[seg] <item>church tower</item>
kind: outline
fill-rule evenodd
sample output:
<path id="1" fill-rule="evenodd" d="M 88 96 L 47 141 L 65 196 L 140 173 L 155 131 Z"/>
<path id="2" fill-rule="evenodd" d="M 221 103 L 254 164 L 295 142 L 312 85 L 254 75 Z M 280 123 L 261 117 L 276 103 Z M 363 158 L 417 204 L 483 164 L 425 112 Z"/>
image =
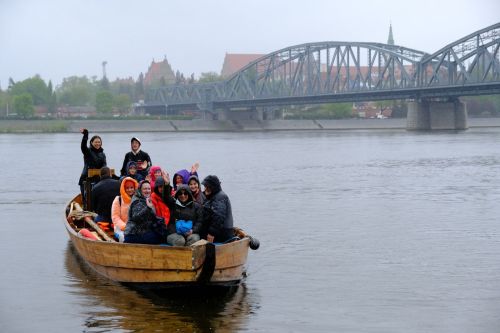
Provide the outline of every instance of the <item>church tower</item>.
<path id="1" fill-rule="evenodd" d="M 391 22 L 389 30 L 389 34 L 387 42 L 388 45 L 395 45 L 393 35 L 392 27 L 392 23 Z"/>

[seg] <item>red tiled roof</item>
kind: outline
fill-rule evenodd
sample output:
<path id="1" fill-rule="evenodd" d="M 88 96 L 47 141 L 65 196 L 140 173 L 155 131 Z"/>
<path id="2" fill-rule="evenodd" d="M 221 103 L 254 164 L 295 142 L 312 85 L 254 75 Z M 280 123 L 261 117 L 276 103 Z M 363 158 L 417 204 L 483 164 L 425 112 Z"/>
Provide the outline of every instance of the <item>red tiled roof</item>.
<path id="1" fill-rule="evenodd" d="M 147 72 L 144 77 L 144 85 L 150 85 L 154 83 L 159 80 L 162 76 L 167 83 L 171 83 L 175 80 L 175 76 L 170 65 L 166 59 L 162 60 L 164 61 L 156 62 L 153 60 Z"/>
<path id="2" fill-rule="evenodd" d="M 234 54 L 226 53 L 225 56 L 224 61 L 221 72 L 221 77 L 226 78 L 233 74 L 247 65 L 253 61 L 257 60 L 259 58 L 264 56 L 264 54 Z"/>

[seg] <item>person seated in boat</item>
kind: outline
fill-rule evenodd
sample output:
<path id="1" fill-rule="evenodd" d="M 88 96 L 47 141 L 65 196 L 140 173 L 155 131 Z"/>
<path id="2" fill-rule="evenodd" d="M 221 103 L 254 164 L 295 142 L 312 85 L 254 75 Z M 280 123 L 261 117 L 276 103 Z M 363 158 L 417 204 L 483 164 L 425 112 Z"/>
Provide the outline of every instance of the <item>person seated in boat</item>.
<path id="1" fill-rule="evenodd" d="M 193 196 L 194 201 L 200 203 L 198 204 L 202 205 L 205 198 L 203 193 L 201 190 L 201 185 L 199 180 L 197 176 L 193 175 L 189 177 L 188 184 L 189 187 Z"/>
<path id="2" fill-rule="evenodd" d="M 149 170 L 149 174 L 146 178 L 151 184 L 151 190 L 154 190 L 155 186 L 155 181 L 159 178 L 165 177 L 166 174 L 168 177 L 168 173 L 164 171 L 161 167 L 157 165 L 153 165 Z M 170 184 L 170 180 L 166 179 L 168 180 L 165 180 L 165 183 Z"/>
<path id="3" fill-rule="evenodd" d="M 127 177 L 133 178 L 134 179 L 138 182 L 142 181 L 144 178 L 142 175 L 137 172 L 137 163 L 133 161 L 129 161 L 127 164 L 126 173 L 127 171 L 126 175 L 120 177 L 121 180 Z"/>
<path id="4" fill-rule="evenodd" d="M 89 133 L 87 129 L 83 128 L 79 130 L 83 135 L 81 142 L 81 149 L 83 156 L 84 162 L 84 166 L 78 183 L 82 195 L 82 199 L 85 199 L 84 186 L 84 181 L 86 181 L 89 169 L 99 169 L 107 165 L 106 162 L 106 156 L 102 147 L 102 140 L 100 136 L 94 135 L 90 140 L 89 146 L 87 146 L 88 137 Z M 93 181 L 97 182 L 98 178 Z"/>
<path id="5" fill-rule="evenodd" d="M 149 181 L 152 186 L 152 190 L 153 188 L 157 178 L 161 178 L 163 173 L 163 171 L 160 166 L 151 166 L 151 167 L 147 176 L 145 179 Z"/>
<path id="6" fill-rule="evenodd" d="M 128 218 L 128 213 L 130 205 L 131 199 L 138 187 L 138 182 L 134 179 L 130 177 L 126 177 L 121 181 L 120 190 L 120 195 L 116 196 L 112 204 L 111 213 L 115 236 L 120 242 L 124 242 L 124 232 L 125 228 Z"/>
<path id="7" fill-rule="evenodd" d="M 175 207 L 174 209 L 175 223 L 169 223 L 168 228 L 169 234 L 167 237 L 167 244 L 175 246 L 189 246 L 201 239 L 200 238 L 199 233 L 202 227 L 201 205 L 194 201 L 192 194 L 188 186 L 184 184 L 179 184 L 175 196 Z"/>
<path id="8" fill-rule="evenodd" d="M 217 242 L 222 243 L 234 237 L 233 220 L 231 204 L 229 198 L 223 190 L 222 191 L 221 183 L 218 177 L 214 175 L 208 175 L 202 182 L 205 188 L 204 193 L 206 199 L 203 204 L 203 215 L 204 219 L 203 224 L 206 229 L 206 240 L 210 242 Z M 203 235 L 205 237 L 205 231 Z"/>
<path id="9" fill-rule="evenodd" d="M 156 215 L 155 209 L 151 199 L 151 186 L 149 181 L 145 180 L 140 182 L 138 189 L 132 198 L 129 210 L 128 221 L 127 221 L 124 233 L 124 243 L 159 244 L 166 242 L 167 229 L 163 218 L 158 218 Z"/>
<path id="10" fill-rule="evenodd" d="M 137 171 L 144 179 L 148 175 L 148 171 L 152 164 L 151 159 L 148 153 L 140 149 L 141 145 L 141 141 L 136 137 L 131 138 L 131 151 L 126 154 L 120 171 L 120 175 L 122 176 L 126 175 L 127 171 L 126 167 L 128 162 L 133 161 L 137 163 Z"/>
<path id="11" fill-rule="evenodd" d="M 179 184 L 188 184 L 189 178 L 193 175 L 197 176 L 198 178 L 198 174 L 197 171 L 199 167 L 199 163 L 197 162 L 192 165 L 191 170 L 191 171 L 186 170 L 188 169 L 183 169 L 176 172 L 173 176 L 173 190 L 176 191 Z"/>
<path id="12" fill-rule="evenodd" d="M 95 218 L 95 223 L 99 222 L 101 227 L 106 230 L 112 222 L 111 211 L 113 201 L 116 196 L 120 194 L 120 183 L 118 180 L 111 178 L 111 171 L 109 167 L 102 167 L 100 170 L 100 181 L 93 187 L 91 194 L 91 209 L 98 214 Z"/>
<path id="13" fill-rule="evenodd" d="M 173 200 L 170 195 L 171 188 L 169 184 L 169 179 L 168 175 L 162 172 L 162 176 L 157 178 L 155 182 L 154 189 L 151 195 L 151 197 L 157 216 L 164 218 L 167 227 L 170 222 L 172 216 L 173 218 L 173 214 L 171 214 L 171 201 Z"/>

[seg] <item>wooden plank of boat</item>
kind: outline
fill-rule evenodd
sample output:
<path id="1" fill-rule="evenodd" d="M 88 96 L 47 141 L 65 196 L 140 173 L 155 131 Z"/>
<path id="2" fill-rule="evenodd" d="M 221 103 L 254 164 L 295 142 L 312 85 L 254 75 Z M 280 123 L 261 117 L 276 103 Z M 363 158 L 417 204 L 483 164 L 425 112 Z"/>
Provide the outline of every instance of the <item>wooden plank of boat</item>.
<path id="1" fill-rule="evenodd" d="M 247 258 L 250 239 L 243 231 L 239 230 L 241 239 L 230 243 L 214 246 L 203 239 L 189 247 L 179 247 L 156 245 L 134 244 L 122 243 L 88 239 L 78 234 L 78 229 L 84 227 L 84 221 L 72 221 L 66 217 L 65 225 L 70 238 L 79 255 L 96 271 L 109 279 L 119 282 L 147 284 L 223 284 L 233 285 L 241 280 Z M 215 248 L 215 254 L 210 263 L 207 254 L 211 248 Z M 81 203 L 81 198 L 79 194 L 67 205 L 67 212 L 72 202 Z"/>

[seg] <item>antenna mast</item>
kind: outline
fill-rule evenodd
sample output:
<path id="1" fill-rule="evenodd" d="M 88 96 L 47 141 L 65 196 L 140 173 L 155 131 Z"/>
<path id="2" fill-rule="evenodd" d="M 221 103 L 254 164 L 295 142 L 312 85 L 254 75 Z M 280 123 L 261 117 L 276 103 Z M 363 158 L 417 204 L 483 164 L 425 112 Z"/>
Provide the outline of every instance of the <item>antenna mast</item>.
<path id="1" fill-rule="evenodd" d="M 103 78 L 106 78 L 106 69 L 107 61 L 103 61 L 102 63 L 103 71 Z"/>

